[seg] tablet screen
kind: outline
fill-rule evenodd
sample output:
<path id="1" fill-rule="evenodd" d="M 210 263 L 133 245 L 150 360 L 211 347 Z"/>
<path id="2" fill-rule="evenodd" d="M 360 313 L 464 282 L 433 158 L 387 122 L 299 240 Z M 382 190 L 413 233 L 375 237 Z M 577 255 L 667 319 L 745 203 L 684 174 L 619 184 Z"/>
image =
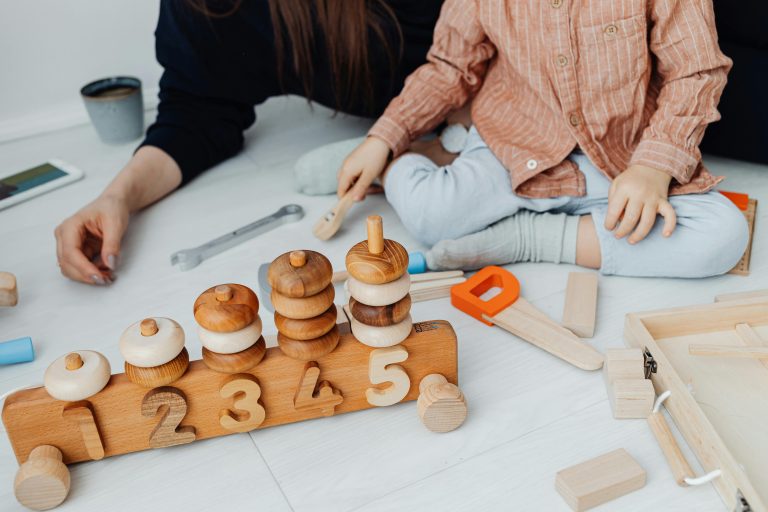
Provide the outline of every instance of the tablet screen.
<path id="1" fill-rule="evenodd" d="M 49 163 L 46 163 L 41 165 L 4 178 L 0 179 L 0 200 L 8 198 L 68 175 L 68 173 Z"/>

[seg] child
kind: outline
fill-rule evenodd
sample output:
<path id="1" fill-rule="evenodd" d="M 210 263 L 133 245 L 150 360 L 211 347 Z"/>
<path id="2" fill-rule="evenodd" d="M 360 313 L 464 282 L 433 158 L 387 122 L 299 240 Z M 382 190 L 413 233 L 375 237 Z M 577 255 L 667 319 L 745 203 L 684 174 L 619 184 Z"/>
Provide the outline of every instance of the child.
<path id="1" fill-rule="evenodd" d="M 473 126 L 464 150 L 451 165 L 439 167 L 423 156 L 407 154 L 392 162 L 384 181 L 386 196 L 408 229 L 421 241 L 434 246 L 427 257 L 430 268 L 470 268 L 521 261 L 567 262 L 600 269 L 603 273 L 633 276 L 701 277 L 725 273 L 741 258 L 748 240 L 746 221 L 738 209 L 712 188 L 722 180 L 704 169 L 698 147 L 706 125 L 720 118 L 716 108 L 731 62 L 718 48 L 710 0 L 447 0 L 442 9 L 427 62 L 410 75 L 403 90 L 369 132 L 369 137 L 346 158 L 339 175 L 339 195 L 350 189 L 359 201 L 374 179 L 382 175 L 390 156 L 398 157 L 411 141 L 435 127 L 448 113 L 472 99 Z"/>

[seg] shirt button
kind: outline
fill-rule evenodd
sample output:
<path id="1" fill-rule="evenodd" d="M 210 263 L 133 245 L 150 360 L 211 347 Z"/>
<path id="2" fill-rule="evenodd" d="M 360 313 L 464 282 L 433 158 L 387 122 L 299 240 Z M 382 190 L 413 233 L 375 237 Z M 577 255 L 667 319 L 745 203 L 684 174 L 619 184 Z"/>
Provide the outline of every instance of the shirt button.
<path id="1" fill-rule="evenodd" d="M 565 67 L 568 63 L 568 59 L 565 55 L 561 54 L 557 56 L 557 62 L 560 67 Z"/>
<path id="2" fill-rule="evenodd" d="M 551 0 L 551 4 L 553 8 L 559 8 L 562 6 L 563 0 Z"/>
<path id="3" fill-rule="evenodd" d="M 609 24 L 611 25 L 606 26 L 604 30 L 605 34 L 609 36 L 613 36 L 617 34 L 618 30 L 617 26 L 613 24 Z"/>
<path id="4" fill-rule="evenodd" d="M 527 161 L 526 165 L 529 170 L 534 170 L 538 167 L 538 163 L 537 160 L 533 159 L 531 159 Z"/>
<path id="5" fill-rule="evenodd" d="M 569 117 L 569 121 L 572 126 L 577 126 L 580 124 L 581 120 L 579 115 L 575 113 L 571 113 Z"/>

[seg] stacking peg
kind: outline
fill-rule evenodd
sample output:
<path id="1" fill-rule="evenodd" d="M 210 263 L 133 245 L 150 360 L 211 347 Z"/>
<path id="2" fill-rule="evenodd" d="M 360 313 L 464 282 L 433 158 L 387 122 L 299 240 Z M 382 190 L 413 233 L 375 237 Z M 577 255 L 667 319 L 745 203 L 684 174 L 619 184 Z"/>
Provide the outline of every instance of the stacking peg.
<path id="1" fill-rule="evenodd" d="M 429 430 L 440 433 L 452 431 L 457 428 L 465 421 L 467 414 L 467 407 L 464 395 L 456 385 L 449 383 L 443 375 L 437 374 L 429 374 L 422 379 L 419 386 L 420 394 L 417 401 L 418 412 L 422 422 Z"/>
<path id="2" fill-rule="evenodd" d="M 62 461 L 63 457 L 61 451 L 54 446 L 42 445 L 33 449 L 30 453 L 27 461 L 21 465 L 16 475 L 14 483 L 14 491 L 16 498 L 23 506 L 35 510 L 48 510 L 61 504 L 66 498 L 70 489 L 70 474 L 68 468 Z"/>
<path id="3" fill-rule="evenodd" d="M 198 334 L 203 346 L 202 355 L 204 363 L 211 369 L 222 373 L 235 374 L 248 371 L 260 363 L 266 352 L 266 345 L 262 333 L 262 323 L 259 313 L 259 302 L 254 292 L 244 285 L 229 283 L 212 287 L 203 292 L 196 300 L 193 308 L 195 319 L 199 326 Z"/>

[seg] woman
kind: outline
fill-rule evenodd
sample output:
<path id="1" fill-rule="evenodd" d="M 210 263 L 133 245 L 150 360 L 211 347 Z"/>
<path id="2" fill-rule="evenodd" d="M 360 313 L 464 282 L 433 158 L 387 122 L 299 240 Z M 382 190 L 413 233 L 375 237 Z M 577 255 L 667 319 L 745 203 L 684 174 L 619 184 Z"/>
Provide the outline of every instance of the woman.
<path id="1" fill-rule="evenodd" d="M 156 33 L 156 54 L 164 70 L 160 83 L 160 101 L 157 118 L 133 157 L 98 198 L 63 222 L 56 230 L 57 254 L 62 273 L 72 279 L 101 286 L 112 282 L 119 258 L 121 241 L 131 214 L 157 201 L 207 169 L 241 151 L 244 131 L 255 122 L 254 106 L 273 96 L 294 93 L 351 115 L 378 116 L 403 86 L 404 78 L 425 61 L 442 0 L 258 0 L 246 1 L 163 0 Z"/>

